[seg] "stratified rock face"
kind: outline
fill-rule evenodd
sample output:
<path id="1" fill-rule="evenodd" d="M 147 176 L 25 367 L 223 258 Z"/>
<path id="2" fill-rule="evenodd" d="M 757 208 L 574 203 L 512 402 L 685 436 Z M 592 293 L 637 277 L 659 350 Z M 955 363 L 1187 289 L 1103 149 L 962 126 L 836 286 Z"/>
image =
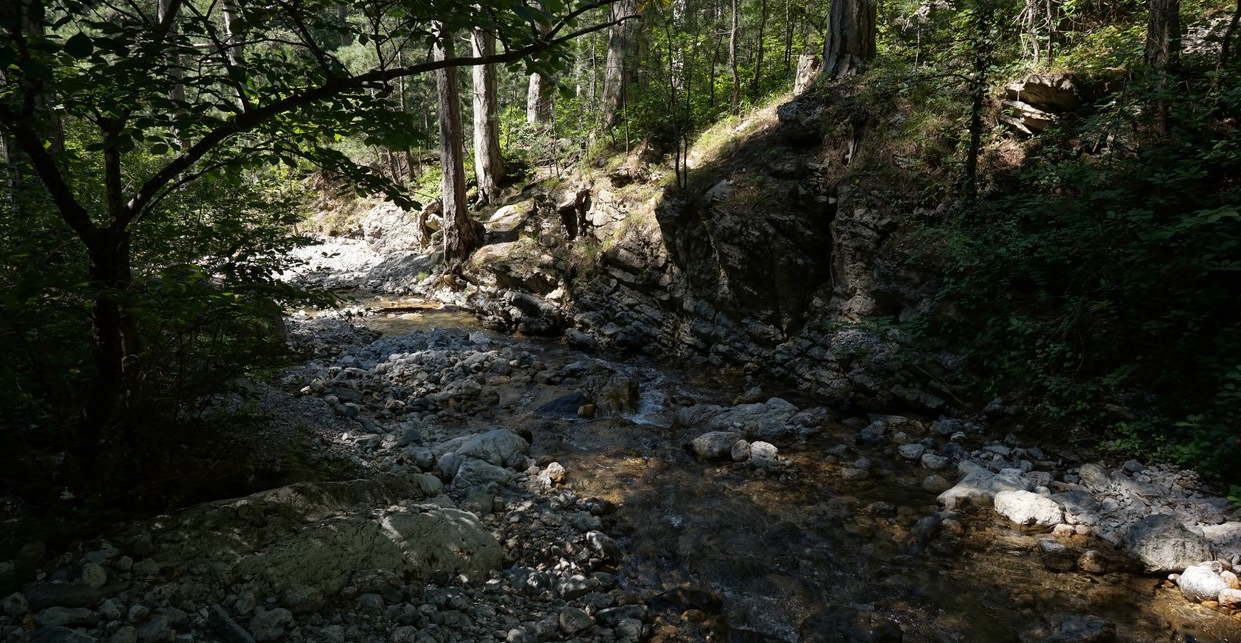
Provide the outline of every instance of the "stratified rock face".
<path id="1" fill-rule="evenodd" d="M 305 586 L 325 595 L 336 593 L 357 574 L 379 569 L 421 580 L 441 571 L 480 580 L 500 570 L 504 558 L 500 546 L 473 514 L 434 502 L 444 485 L 433 476 L 421 474 L 393 474 L 367 480 L 342 483 L 300 483 L 236 500 L 197 506 L 161 520 L 149 528 L 153 556 L 165 560 L 177 560 L 213 573 L 225 584 L 247 577 L 265 580 L 274 593 Z"/>
<path id="2" fill-rule="evenodd" d="M 699 199 L 667 202 L 657 210 L 660 231 L 671 263 L 684 281 L 683 307 L 692 319 L 695 334 L 709 344 L 729 336 L 760 335 L 752 338 L 769 346 L 779 342 L 788 331 L 799 328 L 812 294 L 829 282 L 831 266 L 830 212 L 822 206 L 769 199 L 757 204 L 746 200 L 755 196 L 756 187 L 741 187 L 725 181 L 705 191 Z M 743 325 L 746 318 L 768 328 L 753 333 Z"/>
<path id="3" fill-rule="evenodd" d="M 1173 516 L 1165 514 L 1148 516 L 1130 527 L 1124 538 L 1125 549 L 1131 556 L 1143 564 L 1149 573 L 1177 572 L 1212 558 L 1209 544 L 1203 537 L 1192 532 Z"/>
<path id="4" fill-rule="evenodd" d="M 1062 112 L 1074 110 L 1082 105 L 1081 98 L 1071 78 L 1063 74 L 1031 74 L 1023 79 L 1009 84 L 1004 88 L 1008 97 L 1051 112 Z"/>
<path id="5" fill-rule="evenodd" d="M 1034 134 L 1057 122 L 1060 114 L 1075 110 L 1083 104 L 1076 88 L 1068 76 L 1061 74 L 1032 74 L 1021 80 L 1006 85 L 1006 99 L 1002 100 L 1002 105 L 1010 111 L 1011 115 L 1003 117 L 1004 122 L 1026 134 Z"/>

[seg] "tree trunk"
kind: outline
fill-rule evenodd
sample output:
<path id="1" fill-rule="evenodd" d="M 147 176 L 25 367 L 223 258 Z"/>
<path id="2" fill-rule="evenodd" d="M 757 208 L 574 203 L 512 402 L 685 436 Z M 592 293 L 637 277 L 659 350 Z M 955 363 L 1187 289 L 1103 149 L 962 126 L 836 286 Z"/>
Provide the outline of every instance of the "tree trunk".
<path id="1" fill-rule="evenodd" d="M 1181 28 L 1179 16 L 1180 0 L 1149 0 L 1149 10 L 1145 51 L 1145 61 L 1153 73 L 1156 95 L 1154 108 L 1155 114 L 1155 129 L 1161 133 L 1167 133 L 1169 126 L 1169 118 L 1167 100 L 1164 96 L 1170 84 L 1169 79 L 1178 72 L 1181 46 Z"/>
<path id="2" fill-rule="evenodd" d="M 347 29 L 349 12 L 349 5 L 344 3 L 339 3 L 337 6 L 337 17 L 339 25 L 342 29 L 341 36 L 341 46 L 349 46 L 353 44 L 353 34 Z"/>
<path id="3" fill-rule="evenodd" d="M 1231 53 L 1231 42 L 1241 19 L 1241 0 L 1237 0 L 1231 20 L 1222 37 L 1221 50 L 1219 58 L 1218 67 L 1226 66 L 1229 62 Z"/>
<path id="4" fill-rule="evenodd" d="M 621 113 L 625 98 L 625 88 L 626 70 L 625 61 L 630 35 L 629 30 L 630 20 L 609 28 L 607 51 L 605 63 L 603 86 L 603 116 L 602 123 L 605 130 L 615 125 Z M 612 5 L 612 21 L 622 17 L 633 15 L 635 4 L 634 0 L 620 0 Z"/>
<path id="5" fill-rule="evenodd" d="M 505 170 L 499 143 L 498 96 L 496 69 L 494 65 L 477 65 L 472 68 L 473 94 L 473 139 L 476 177 L 478 184 L 480 204 L 492 202 L 499 196 L 498 183 L 503 180 Z M 472 35 L 473 55 L 479 57 L 494 55 L 495 40 L 493 35 L 481 30 L 475 30 Z"/>
<path id="6" fill-rule="evenodd" d="M 876 51 L 876 0 L 833 0 L 829 12 L 823 59 L 823 72 L 828 78 L 835 79 L 859 73 L 874 56 Z"/>
<path id="7" fill-rule="evenodd" d="M 761 0 L 760 9 L 760 19 L 757 37 L 757 48 L 755 62 L 755 68 L 751 94 L 756 97 L 760 95 L 762 79 L 762 68 L 764 60 L 764 49 L 765 31 L 767 19 L 767 0 Z"/>
<path id="8" fill-rule="evenodd" d="M 435 71 L 438 101 L 442 175 L 444 256 L 446 264 L 465 259 L 481 242 L 467 211 L 459 92 L 456 67 L 447 67 Z M 438 37 L 433 52 L 434 61 L 442 61 L 453 58 L 452 34 L 443 32 L 443 23 L 435 22 L 432 27 Z"/>
<path id="9" fill-rule="evenodd" d="M 738 0 L 732 0 L 731 6 L 732 12 L 729 40 L 729 62 L 733 84 L 733 91 L 730 110 L 733 115 L 738 115 L 740 106 L 740 91 L 741 85 L 738 67 L 737 51 L 739 31 L 739 11 Z"/>
<path id="10" fill-rule="evenodd" d="M 231 65 L 236 66 L 241 63 L 243 48 L 239 28 L 241 18 L 237 0 L 224 0 L 222 7 L 224 32 L 228 58 Z"/>
<path id="11" fill-rule="evenodd" d="M 527 122 L 534 124 L 545 123 L 549 120 L 552 106 L 549 80 L 537 72 L 529 76 L 527 99 Z"/>

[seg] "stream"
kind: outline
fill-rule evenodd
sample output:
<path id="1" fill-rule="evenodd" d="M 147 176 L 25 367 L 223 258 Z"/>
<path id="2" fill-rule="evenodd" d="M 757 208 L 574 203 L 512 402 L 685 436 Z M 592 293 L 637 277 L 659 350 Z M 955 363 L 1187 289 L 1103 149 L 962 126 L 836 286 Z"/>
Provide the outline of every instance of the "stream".
<path id="1" fill-rule="evenodd" d="M 536 356 L 544 373 L 570 373 L 551 377 L 485 373 L 483 391 L 494 391 L 488 412 L 459 414 L 463 432 L 503 426 L 533 435 L 530 456 L 540 462 L 558 461 L 569 471 L 567 484 L 581 497 L 599 497 L 617 505 L 615 533 L 625 555 L 617 573 L 627 588 L 651 597 L 654 641 L 898 641 L 887 628 L 898 625 L 905 641 L 1241 641 L 1241 619 L 1185 600 L 1175 585 L 1157 576 L 1139 574 L 1118 550 L 1083 533 L 1056 534 L 1056 539 L 1071 548 L 1098 550 L 1106 569 L 1053 571 L 1039 558 L 1039 543 L 1051 530 L 1020 528 L 986 508 L 943 512 L 923 483 L 930 471 L 898 455 L 894 441 L 859 441 L 859 429 L 873 420 L 826 408 L 819 429 L 779 443 L 780 466 L 761 470 L 746 463 L 698 461 L 687 445 L 705 429 L 677 421 L 681 410 L 710 403 L 727 408 L 757 382 L 726 371 L 582 354 L 551 340 L 514 337 L 479 330 L 468 313 L 438 309 L 426 301 L 377 298 L 364 303 L 375 311 L 360 322 L 388 337 L 447 337 L 450 346 L 476 344 L 479 350 L 506 347 Z M 587 386 L 572 375 L 582 363 L 636 383 L 636 395 L 588 419 L 547 409 Z M 815 406 L 813 399 L 794 395 L 770 382 L 758 382 L 766 398 L 783 394 L 803 409 Z M 923 438 L 935 418 L 901 417 L 911 437 Z M 1116 638 L 1087 632 L 1092 621 L 1096 616 L 1115 625 Z M 961 441 L 967 449 L 983 449 L 985 436 L 973 435 Z M 959 476 L 952 468 L 939 472 L 951 481 Z"/>

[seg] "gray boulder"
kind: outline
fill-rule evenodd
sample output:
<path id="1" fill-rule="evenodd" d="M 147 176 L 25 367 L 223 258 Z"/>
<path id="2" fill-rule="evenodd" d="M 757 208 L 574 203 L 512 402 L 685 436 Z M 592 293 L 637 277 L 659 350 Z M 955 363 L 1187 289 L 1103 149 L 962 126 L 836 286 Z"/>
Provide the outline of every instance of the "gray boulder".
<path id="1" fill-rule="evenodd" d="M 742 438 L 740 432 L 730 431 L 712 431 L 694 438 L 691 443 L 692 452 L 700 459 L 710 461 L 731 459 L 733 445 Z"/>
<path id="2" fill-rule="evenodd" d="M 121 534 L 119 542 L 146 540 L 158 559 L 180 561 L 203 572 L 206 581 L 219 586 L 221 595 L 229 584 L 247 577 L 266 583 L 273 595 L 297 588 L 309 588 L 328 597 L 346 585 L 355 574 L 381 569 L 423 580 L 440 571 L 482 579 L 501 567 L 504 557 L 497 541 L 473 514 L 442 506 L 444 499 L 433 502 L 444 487 L 437 478 L 422 474 L 402 474 L 344 483 L 299 484 L 256 494 L 242 499 L 196 506 L 150 524 L 135 525 L 133 535 Z M 208 600 L 221 601 L 224 595 L 212 596 Z"/>
<path id="3" fill-rule="evenodd" d="M 496 429 L 485 433 L 469 437 L 460 444 L 455 450 L 459 456 L 468 457 L 483 461 L 493 465 L 502 466 L 514 455 L 528 453 L 530 446 L 528 442 L 519 435 L 507 429 Z"/>
<path id="4" fill-rule="evenodd" d="M 466 489 L 495 482 L 501 484 L 511 479 L 512 474 L 508 469 L 479 460 L 465 458 L 457 468 L 452 484 L 453 489 Z"/>
<path id="5" fill-rule="evenodd" d="M 1192 532 L 1172 515 L 1159 514 L 1146 517 L 1131 526 L 1125 534 L 1123 541 L 1125 551 L 1136 560 L 1142 563 L 1147 571 L 1153 573 L 1176 572 L 1211 558 L 1210 544 L 1201 536 Z"/>
<path id="6" fill-rule="evenodd" d="M 260 611 L 250 620 L 250 630 L 255 641 L 259 642 L 279 640 L 283 638 L 287 626 L 294 623 L 293 615 L 289 610 L 280 608 L 270 610 Z"/>
<path id="7" fill-rule="evenodd" d="M 1112 484 L 1112 480 L 1111 476 L 1105 468 L 1101 465 L 1093 463 L 1083 464 L 1079 469 L 1079 474 L 1082 484 L 1090 490 L 1097 492 L 1104 491 Z"/>
<path id="8" fill-rule="evenodd" d="M 764 470 L 773 470 L 779 468 L 778 453 L 778 448 L 767 442 L 758 441 L 750 444 L 750 461 L 756 468 Z"/>
<path id="9" fill-rule="evenodd" d="M 1026 490 L 1026 482 L 1017 476 L 1001 475 L 993 473 L 985 468 L 970 461 L 962 461 L 959 466 L 959 471 L 965 474 L 964 478 L 951 488 L 940 494 L 936 500 L 946 508 L 952 509 L 963 503 L 968 504 L 993 504 L 996 494 L 1003 491 Z"/>
<path id="10" fill-rule="evenodd" d="M 1235 567 L 1237 563 L 1237 559 L 1241 559 L 1241 522 L 1232 521 L 1216 525 L 1206 525 L 1202 527 L 1204 536 L 1211 544 L 1213 551 L 1222 559 L 1232 561 Z"/>
<path id="11" fill-rule="evenodd" d="M 1025 526 L 1049 527 L 1061 523 L 1063 519 L 1063 508 L 1053 500 L 1025 490 L 1008 490 L 998 492 L 994 499 L 994 506 L 996 511 L 1013 522 Z"/>

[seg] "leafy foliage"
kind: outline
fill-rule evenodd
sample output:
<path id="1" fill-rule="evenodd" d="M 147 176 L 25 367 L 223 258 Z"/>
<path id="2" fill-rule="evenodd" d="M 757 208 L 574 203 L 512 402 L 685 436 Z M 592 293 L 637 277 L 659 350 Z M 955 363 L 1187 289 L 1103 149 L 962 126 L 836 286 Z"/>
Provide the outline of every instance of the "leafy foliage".
<path id="1" fill-rule="evenodd" d="M 964 210 L 952 221 L 924 230 L 927 249 L 947 261 L 935 330 L 948 338 L 970 338 L 969 360 L 985 391 L 1024 390 L 1037 416 L 1109 448 L 1136 451 L 1190 465 L 1217 475 L 1234 474 L 1241 447 L 1232 413 L 1241 398 L 1241 226 L 1240 148 L 1231 120 L 1241 107 L 1236 79 L 1205 74 L 1186 71 L 1180 95 L 1167 96 L 1135 79 L 1124 94 L 1100 101 L 1089 116 L 1046 135 L 1023 165 L 974 210 Z M 1167 136 L 1152 135 L 1150 103 L 1167 100 L 1174 128 Z"/>

